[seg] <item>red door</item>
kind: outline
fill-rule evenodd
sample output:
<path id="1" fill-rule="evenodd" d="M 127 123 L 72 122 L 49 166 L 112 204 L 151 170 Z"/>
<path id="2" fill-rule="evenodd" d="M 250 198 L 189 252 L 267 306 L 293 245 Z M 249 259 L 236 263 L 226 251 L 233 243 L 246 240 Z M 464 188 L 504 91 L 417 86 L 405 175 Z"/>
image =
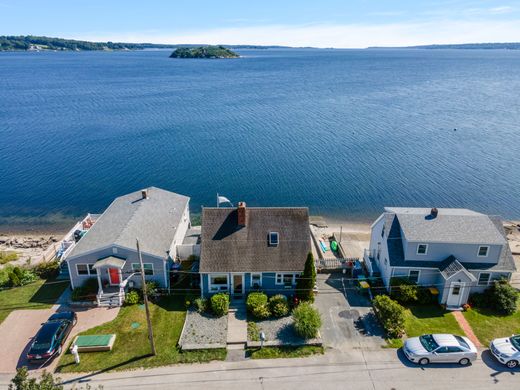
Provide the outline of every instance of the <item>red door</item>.
<path id="1" fill-rule="evenodd" d="M 114 268 L 109 268 L 109 270 L 110 284 L 115 285 L 119 284 L 120 283 L 119 270 L 120 269 Z"/>

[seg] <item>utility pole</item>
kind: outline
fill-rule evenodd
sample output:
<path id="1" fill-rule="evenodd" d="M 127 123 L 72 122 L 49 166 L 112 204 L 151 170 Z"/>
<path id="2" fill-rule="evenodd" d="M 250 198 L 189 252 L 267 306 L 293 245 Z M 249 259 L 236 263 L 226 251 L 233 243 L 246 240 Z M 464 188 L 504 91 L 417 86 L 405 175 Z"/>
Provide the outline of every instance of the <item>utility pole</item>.
<path id="1" fill-rule="evenodd" d="M 152 354 L 154 357 L 156 354 L 156 350 L 153 336 L 153 332 L 148 303 L 147 289 L 146 284 L 144 267 L 143 263 L 138 239 L 136 239 L 137 250 L 140 264 L 141 276 L 143 295 L 148 327 L 148 337 L 150 342 Z"/>

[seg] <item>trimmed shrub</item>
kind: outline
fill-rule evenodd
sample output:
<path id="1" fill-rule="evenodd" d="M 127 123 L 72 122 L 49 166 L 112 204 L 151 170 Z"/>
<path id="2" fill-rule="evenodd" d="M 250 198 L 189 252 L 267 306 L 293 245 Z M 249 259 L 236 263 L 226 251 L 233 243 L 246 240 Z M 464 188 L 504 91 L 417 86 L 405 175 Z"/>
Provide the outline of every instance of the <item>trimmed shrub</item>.
<path id="1" fill-rule="evenodd" d="M 213 312 L 216 316 L 220 317 L 227 314 L 229 310 L 229 295 L 225 293 L 218 293 L 214 295 L 210 298 L 211 303 L 211 307 Z"/>
<path id="2" fill-rule="evenodd" d="M 399 277 L 395 277 L 390 280 L 391 290 L 391 297 L 400 303 L 404 304 L 408 304 L 413 303 L 418 301 L 418 293 L 419 287 L 414 283 L 410 282 L 407 278 Z"/>
<path id="3" fill-rule="evenodd" d="M 56 277 L 58 275 L 60 266 L 58 262 L 59 261 L 51 261 L 49 262 L 42 262 L 35 266 L 33 270 L 36 275 L 40 278 L 43 279 L 47 279 Z"/>
<path id="4" fill-rule="evenodd" d="M 140 295 L 139 294 L 136 290 L 131 290 L 126 294 L 125 301 L 125 305 L 135 305 L 139 303 L 141 299 Z"/>
<path id="5" fill-rule="evenodd" d="M 31 283 L 37 279 L 36 275 L 30 270 L 18 267 L 10 268 L 8 275 L 9 283 L 10 287 L 16 287 L 25 285 Z"/>
<path id="6" fill-rule="evenodd" d="M 157 283 L 153 281 L 147 281 L 146 284 L 146 290 L 149 297 L 154 298 L 159 295 L 158 287 Z"/>
<path id="7" fill-rule="evenodd" d="M 499 313 L 505 315 L 510 315 L 516 312 L 517 308 L 517 302 L 519 295 L 516 289 L 513 288 L 507 281 L 503 280 L 504 281 L 495 281 L 492 287 L 488 288 L 489 294 L 489 301 L 492 307 Z"/>
<path id="8" fill-rule="evenodd" d="M 208 309 L 208 300 L 204 298 L 199 297 L 194 300 L 194 306 L 197 312 L 199 313 L 203 313 L 207 311 Z"/>
<path id="9" fill-rule="evenodd" d="M 271 314 L 269 308 L 268 302 L 268 298 L 266 294 L 261 292 L 253 292 L 248 295 L 246 302 L 247 309 L 250 314 L 259 319 L 264 319 L 268 318 Z"/>
<path id="10" fill-rule="evenodd" d="M 488 294 L 484 293 L 474 293 L 470 295 L 468 300 L 471 305 L 475 307 L 484 308 L 488 307 L 490 306 L 490 302 Z"/>
<path id="11" fill-rule="evenodd" d="M 277 317 L 281 317 L 286 316 L 289 312 L 289 306 L 286 295 L 279 294 L 275 295 L 269 299 L 269 307 L 271 312 L 273 316 Z"/>
<path id="12" fill-rule="evenodd" d="M 306 339 L 316 338 L 322 323 L 320 314 L 311 304 L 307 302 L 303 302 L 294 309 L 293 312 L 294 327 L 297 334 Z"/>
<path id="13" fill-rule="evenodd" d="M 387 295 L 378 295 L 372 301 L 375 313 L 390 338 L 399 338 L 403 336 L 405 332 L 405 309 L 397 302 L 393 300 Z"/>
<path id="14" fill-rule="evenodd" d="M 297 279 L 296 288 L 296 295 L 300 301 L 305 301 L 314 302 L 314 288 L 316 281 L 316 272 L 314 258 L 312 252 L 309 252 L 307 257 L 303 274 Z"/>

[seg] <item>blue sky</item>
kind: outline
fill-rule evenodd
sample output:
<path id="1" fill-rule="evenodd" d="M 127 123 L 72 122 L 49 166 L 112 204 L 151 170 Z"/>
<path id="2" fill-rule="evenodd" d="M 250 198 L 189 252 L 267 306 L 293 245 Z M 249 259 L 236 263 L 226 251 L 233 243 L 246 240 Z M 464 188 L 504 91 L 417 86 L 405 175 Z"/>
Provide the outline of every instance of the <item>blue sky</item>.
<path id="1" fill-rule="evenodd" d="M 520 41 L 520 1 L 466 0 L 281 0 L 241 1 L 235 0 L 140 0 L 47 0 L 0 0 L 0 35 L 42 35 L 91 40 L 169 43 L 207 43 L 285 45 L 327 47 L 347 47 L 388 46 L 440 43 L 490 42 Z"/>

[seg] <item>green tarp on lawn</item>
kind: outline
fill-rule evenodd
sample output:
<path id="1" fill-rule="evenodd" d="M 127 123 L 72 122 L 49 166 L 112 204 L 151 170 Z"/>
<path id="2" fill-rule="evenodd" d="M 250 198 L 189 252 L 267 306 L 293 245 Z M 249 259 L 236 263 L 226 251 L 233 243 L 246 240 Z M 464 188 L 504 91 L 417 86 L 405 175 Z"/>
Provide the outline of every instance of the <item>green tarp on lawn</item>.
<path id="1" fill-rule="evenodd" d="M 109 345 L 111 338 L 115 335 L 109 334 L 107 335 L 88 335 L 78 336 L 75 343 L 79 347 L 88 347 L 101 346 L 105 346 Z"/>

